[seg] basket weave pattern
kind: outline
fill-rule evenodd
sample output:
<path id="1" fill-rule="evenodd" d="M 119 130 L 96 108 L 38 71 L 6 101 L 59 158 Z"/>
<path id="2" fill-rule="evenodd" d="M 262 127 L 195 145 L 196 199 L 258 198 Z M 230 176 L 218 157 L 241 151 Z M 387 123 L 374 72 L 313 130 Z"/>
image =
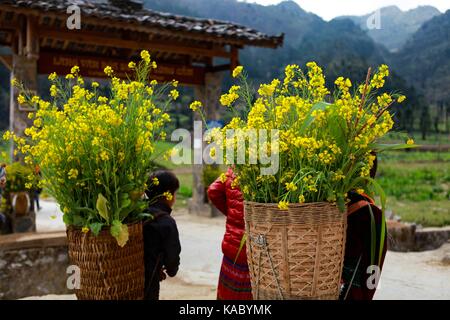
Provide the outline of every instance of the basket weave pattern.
<path id="1" fill-rule="evenodd" d="M 129 239 L 124 247 L 119 247 L 115 238 L 111 236 L 109 230 L 102 230 L 97 237 L 90 232 L 85 234 L 78 228 L 69 227 L 67 231 L 69 255 L 71 263 L 79 267 L 81 272 L 81 282 L 80 289 L 75 291 L 78 300 L 139 300 L 144 298 L 144 255 L 142 223 L 128 225 Z"/>
<path id="2" fill-rule="evenodd" d="M 343 265 L 347 222 L 345 213 L 340 212 L 336 206 L 325 202 L 301 204 L 290 204 L 288 210 L 280 210 L 276 204 L 245 202 L 245 217 L 246 231 L 248 236 L 247 243 L 248 260 L 252 285 L 252 292 L 254 299 L 338 299 Z"/>

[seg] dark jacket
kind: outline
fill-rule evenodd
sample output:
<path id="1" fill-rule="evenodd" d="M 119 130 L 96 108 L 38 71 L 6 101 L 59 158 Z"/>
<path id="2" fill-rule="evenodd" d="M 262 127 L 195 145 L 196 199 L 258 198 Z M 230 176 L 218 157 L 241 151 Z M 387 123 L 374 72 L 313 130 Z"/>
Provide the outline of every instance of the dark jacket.
<path id="1" fill-rule="evenodd" d="M 377 288 L 368 288 L 367 282 L 374 284 L 373 273 L 368 267 L 372 265 L 371 260 L 371 212 L 372 210 L 374 220 L 376 241 L 374 265 L 378 265 L 379 257 L 381 229 L 385 222 L 382 218 L 382 211 L 374 203 L 372 199 L 367 196 L 358 194 L 354 192 L 349 193 L 350 202 L 348 206 L 347 231 L 346 247 L 342 279 L 343 283 L 340 299 L 345 300 L 372 300 Z M 381 259 L 379 267 L 381 273 L 387 248 L 387 240 L 385 236 L 384 241 Z"/>
<path id="2" fill-rule="evenodd" d="M 226 175 L 226 179 L 223 183 L 220 178 L 219 178 L 208 187 L 208 196 L 210 200 L 226 217 L 226 229 L 222 243 L 222 251 L 224 255 L 232 261 L 236 260 L 237 264 L 247 264 L 247 258 L 245 245 L 241 250 L 237 259 L 236 259 L 245 230 L 243 199 L 242 193 L 238 186 L 232 186 L 235 176 L 232 170 L 228 169 Z"/>
<path id="3" fill-rule="evenodd" d="M 179 268 L 181 247 L 179 239 L 179 234 L 175 220 L 170 216 L 171 208 L 165 204 L 159 203 L 148 206 L 148 210 L 155 218 L 146 222 L 143 227 L 144 239 L 145 280 L 145 300 L 159 300 L 160 277 L 163 267 L 168 276 L 173 277 L 177 274 Z"/>

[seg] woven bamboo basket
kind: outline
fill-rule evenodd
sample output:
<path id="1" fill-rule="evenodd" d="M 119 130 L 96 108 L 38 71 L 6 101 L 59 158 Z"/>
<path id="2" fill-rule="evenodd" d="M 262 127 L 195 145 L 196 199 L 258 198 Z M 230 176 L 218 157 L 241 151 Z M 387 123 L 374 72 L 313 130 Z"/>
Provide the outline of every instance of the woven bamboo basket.
<path id="1" fill-rule="evenodd" d="M 245 221 L 247 237 L 247 251 L 252 287 L 253 298 L 257 300 L 277 300 L 282 299 L 291 300 L 298 299 L 333 300 L 338 299 L 344 258 L 347 222 L 345 213 L 340 212 L 337 207 L 329 203 L 324 202 L 300 204 L 290 204 L 288 210 L 280 210 L 276 204 L 245 202 Z"/>
<path id="2" fill-rule="evenodd" d="M 81 232 L 81 229 L 70 227 L 67 229 L 69 257 L 72 264 L 78 266 L 81 274 L 80 281 L 80 289 L 75 290 L 76 295 L 79 300 L 142 300 L 144 296 L 144 255 L 142 223 L 128 224 L 129 239 L 124 247 L 118 246 L 116 239 L 110 235 L 109 229 L 101 231 L 98 236 L 94 236 L 92 232 L 86 233 Z"/>

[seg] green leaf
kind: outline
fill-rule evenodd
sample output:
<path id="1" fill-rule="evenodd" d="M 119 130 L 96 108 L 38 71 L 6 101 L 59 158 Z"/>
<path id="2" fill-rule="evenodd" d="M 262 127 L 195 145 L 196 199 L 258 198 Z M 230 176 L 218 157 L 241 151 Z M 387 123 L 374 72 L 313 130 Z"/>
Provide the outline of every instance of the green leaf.
<path id="1" fill-rule="evenodd" d="M 99 236 L 98 235 L 102 228 L 104 224 L 99 222 L 95 222 L 97 223 L 92 223 L 89 225 L 90 229 L 95 236 Z"/>
<path id="2" fill-rule="evenodd" d="M 72 215 L 68 214 L 69 213 L 64 213 L 63 218 L 63 222 L 67 225 L 72 225 L 73 223 Z"/>
<path id="3" fill-rule="evenodd" d="M 302 132 L 307 129 L 314 120 L 315 118 L 312 114 L 314 111 L 319 110 L 324 110 L 329 106 L 331 106 L 331 104 L 324 102 L 319 102 L 312 106 L 301 127 L 300 132 Z"/>
<path id="4" fill-rule="evenodd" d="M 384 245 L 386 233 L 386 222 L 385 218 L 386 200 L 386 196 L 382 188 L 375 180 L 371 178 L 367 178 L 367 179 L 372 185 L 375 189 L 375 190 L 380 197 L 382 208 L 381 226 L 380 241 L 379 250 L 378 263 L 379 267 L 381 264 L 381 260 L 384 248 Z"/>
<path id="5" fill-rule="evenodd" d="M 375 261 L 376 241 L 376 226 L 374 214 L 370 204 L 368 205 L 369 209 L 371 222 L 371 265 L 374 265 Z"/>
<path id="6" fill-rule="evenodd" d="M 247 239 L 247 235 L 245 232 L 240 242 L 240 245 L 238 251 L 234 260 L 234 264 L 235 264 L 245 244 Z"/>
<path id="7" fill-rule="evenodd" d="M 416 144 L 411 145 L 405 144 L 375 144 L 377 143 L 369 145 L 369 148 L 377 152 L 391 150 L 397 150 L 410 149 L 419 147 L 419 145 L 414 145 Z"/>
<path id="8" fill-rule="evenodd" d="M 143 219 L 154 220 L 154 216 L 152 214 L 148 213 L 141 213 L 137 215 L 137 217 Z"/>
<path id="9" fill-rule="evenodd" d="M 107 203 L 108 205 L 108 200 L 100 193 L 99 192 L 96 204 L 97 211 L 99 212 L 100 216 L 108 222 L 109 220 L 109 215 L 108 208 Z"/>
<path id="10" fill-rule="evenodd" d="M 112 236 L 116 239 L 119 246 L 122 247 L 126 244 L 129 238 L 128 227 L 128 226 L 123 224 L 119 221 L 115 219 L 112 223 L 111 229 L 110 231 Z"/>
<path id="11" fill-rule="evenodd" d="M 72 221 L 71 221 L 74 226 L 79 226 L 77 227 L 84 226 L 85 226 L 85 219 L 82 217 L 78 215 L 73 215 L 72 217 Z"/>
<path id="12" fill-rule="evenodd" d="M 129 198 L 125 199 L 124 199 L 121 204 L 121 209 L 127 208 L 131 206 L 132 202 Z"/>
<path id="13" fill-rule="evenodd" d="M 338 195 L 337 200 L 337 204 L 339 209 L 342 213 L 345 212 L 346 206 L 345 200 L 343 196 L 342 195 Z"/>

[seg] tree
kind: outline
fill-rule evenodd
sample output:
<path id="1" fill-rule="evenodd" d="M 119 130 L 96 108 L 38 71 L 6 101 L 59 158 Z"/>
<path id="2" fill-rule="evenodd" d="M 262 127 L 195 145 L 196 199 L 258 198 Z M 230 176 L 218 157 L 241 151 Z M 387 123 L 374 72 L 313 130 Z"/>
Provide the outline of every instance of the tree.
<path id="1" fill-rule="evenodd" d="M 420 128 L 422 135 L 422 139 L 425 140 L 426 140 L 426 136 L 430 127 L 431 123 L 431 119 L 429 110 L 429 106 L 425 106 L 427 107 L 422 108 L 422 111 L 420 119 Z"/>

